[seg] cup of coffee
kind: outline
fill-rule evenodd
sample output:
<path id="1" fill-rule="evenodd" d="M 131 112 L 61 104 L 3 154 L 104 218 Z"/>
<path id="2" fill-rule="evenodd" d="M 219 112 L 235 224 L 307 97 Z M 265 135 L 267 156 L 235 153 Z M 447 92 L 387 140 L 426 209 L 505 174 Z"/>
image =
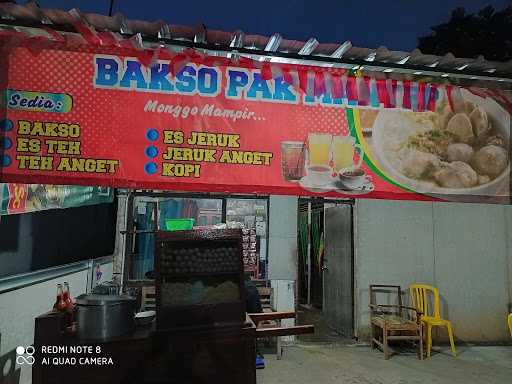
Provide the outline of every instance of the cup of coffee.
<path id="1" fill-rule="evenodd" d="M 322 185 L 327 184 L 330 180 L 332 171 L 329 167 L 325 166 L 316 165 L 308 167 L 307 176 L 311 183 L 317 185 Z"/>
<path id="2" fill-rule="evenodd" d="M 349 188 L 354 189 L 360 188 L 367 181 L 366 176 L 364 169 L 356 167 L 352 167 L 350 168 L 346 168 L 339 171 L 339 178 L 344 185 Z"/>

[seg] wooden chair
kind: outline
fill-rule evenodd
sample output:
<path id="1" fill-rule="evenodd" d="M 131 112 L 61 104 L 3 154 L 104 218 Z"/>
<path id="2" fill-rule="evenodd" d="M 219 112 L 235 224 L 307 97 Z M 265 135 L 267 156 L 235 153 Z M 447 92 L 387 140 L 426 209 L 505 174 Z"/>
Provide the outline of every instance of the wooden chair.
<path id="1" fill-rule="evenodd" d="M 370 285 L 370 293 L 371 333 L 371 345 L 373 349 L 377 345 L 383 350 L 385 360 L 388 360 L 393 350 L 389 347 L 389 342 L 395 340 L 405 340 L 417 343 L 419 347 L 418 354 L 419 359 L 423 361 L 423 333 L 420 318 L 421 312 L 415 308 L 402 305 L 402 291 L 400 286 L 390 285 Z M 377 293 L 395 296 L 397 304 L 377 304 Z"/>
<path id="2" fill-rule="evenodd" d="M 155 287 L 154 285 L 152 286 L 143 286 L 141 292 L 141 311 L 148 311 L 152 310 L 156 311 L 156 300 Z"/>

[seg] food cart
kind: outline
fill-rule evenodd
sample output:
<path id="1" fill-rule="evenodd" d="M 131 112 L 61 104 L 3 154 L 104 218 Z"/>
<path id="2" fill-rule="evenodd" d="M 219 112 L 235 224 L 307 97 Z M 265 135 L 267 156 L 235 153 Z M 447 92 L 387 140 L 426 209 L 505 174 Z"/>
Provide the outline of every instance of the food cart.
<path id="1" fill-rule="evenodd" d="M 34 384 L 57 383 L 69 376 L 77 383 L 86 383 L 92 380 L 103 383 L 177 383 L 185 381 L 195 383 L 210 381 L 232 383 L 256 383 L 255 340 L 259 338 L 311 333 L 315 330 L 313 325 L 257 329 L 258 324 L 263 321 L 295 316 L 289 313 L 246 314 L 242 252 L 242 231 L 207 229 L 158 233 L 156 239 L 158 252 L 156 274 L 156 321 L 135 328 L 128 325 L 134 321 L 133 315 L 118 316 L 119 308 L 125 306 L 125 299 L 118 296 L 87 295 L 87 309 L 78 301 L 78 324 L 73 324 L 64 312 L 53 311 L 36 318 L 35 340 L 36 360 L 33 371 Z M 60 346 L 55 350 L 48 346 Z M 110 330 L 116 334 L 101 331 Z M 78 334 L 73 328 L 78 327 Z"/>

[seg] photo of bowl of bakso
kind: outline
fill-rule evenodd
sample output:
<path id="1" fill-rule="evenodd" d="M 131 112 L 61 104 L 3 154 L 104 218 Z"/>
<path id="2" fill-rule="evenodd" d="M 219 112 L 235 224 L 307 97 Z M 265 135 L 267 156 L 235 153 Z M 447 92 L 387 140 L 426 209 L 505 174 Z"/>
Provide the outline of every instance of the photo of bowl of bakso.
<path id="1" fill-rule="evenodd" d="M 379 166 L 393 179 L 405 187 L 420 193 L 474 195 L 493 195 L 508 191 L 510 168 L 509 154 L 510 116 L 497 102 L 490 98 L 484 98 L 463 90 L 464 105 L 455 111 L 445 99 L 440 101 L 437 112 L 414 112 L 395 109 L 383 110 L 379 113 L 373 127 L 372 149 Z"/>

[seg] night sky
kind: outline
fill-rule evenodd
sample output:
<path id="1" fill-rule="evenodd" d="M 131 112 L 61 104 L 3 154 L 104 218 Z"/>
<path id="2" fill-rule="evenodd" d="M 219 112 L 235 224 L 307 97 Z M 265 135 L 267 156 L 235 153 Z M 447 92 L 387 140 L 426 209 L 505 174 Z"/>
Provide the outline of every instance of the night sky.
<path id="1" fill-rule="evenodd" d="M 413 50 L 416 46 L 418 37 L 429 33 L 429 27 L 448 20 L 451 12 L 454 8 L 462 6 L 472 12 L 491 4 L 498 9 L 512 4 L 512 0 L 496 0 L 490 1 L 476 0 L 361 0 L 211 0 L 180 1 L 168 0 L 114 0 L 114 12 L 120 12 L 129 18 L 154 21 L 162 19 L 171 24 L 193 25 L 204 23 L 208 28 L 229 31 L 240 29 L 249 34 L 257 34 L 270 35 L 276 32 L 289 39 L 306 40 L 310 37 L 316 37 L 320 42 L 331 43 L 351 40 L 354 45 L 371 48 L 382 46 L 395 50 Z M 76 7 L 84 11 L 108 14 L 109 0 L 39 0 L 41 7 L 68 9 Z"/>

